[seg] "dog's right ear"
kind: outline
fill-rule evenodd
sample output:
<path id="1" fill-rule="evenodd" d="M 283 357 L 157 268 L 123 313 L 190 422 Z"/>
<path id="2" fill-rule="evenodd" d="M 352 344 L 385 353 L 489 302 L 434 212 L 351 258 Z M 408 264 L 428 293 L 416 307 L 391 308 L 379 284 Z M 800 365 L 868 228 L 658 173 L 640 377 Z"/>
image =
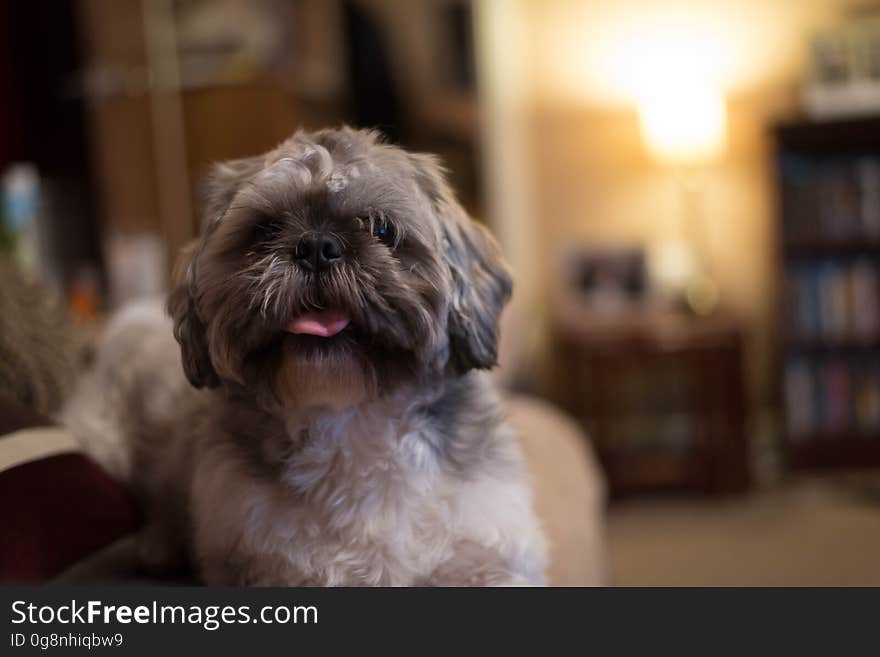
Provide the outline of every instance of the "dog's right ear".
<path id="1" fill-rule="evenodd" d="M 215 164 L 202 185 L 203 208 L 203 219 L 204 227 L 209 227 L 219 221 L 226 212 L 239 189 L 256 174 L 264 168 L 265 156 L 255 156 Z"/>
<path id="2" fill-rule="evenodd" d="M 211 361 L 205 326 L 199 314 L 195 300 L 195 269 L 197 260 L 198 240 L 185 246 L 175 269 L 174 277 L 176 284 L 168 297 L 167 310 L 173 321 L 174 335 L 180 346 L 184 373 L 192 385 L 197 388 L 208 387 L 216 387 L 219 383 L 219 379 Z"/>
<path id="3" fill-rule="evenodd" d="M 174 335 L 180 345 L 184 372 L 192 385 L 197 388 L 218 386 L 219 378 L 211 362 L 205 324 L 199 314 L 196 299 L 196 272 L 201 241 L 212 232 L 223 217 L 240 188 L 264 167 L 264 156 L 256 156 L 216 164 L 206 178 L 202 186 L 203 206 L 203 236 L 184 247 L 175 268 L 174 279 L 175 283 L 168 299 L 167 310 L 174 323 Z"/>

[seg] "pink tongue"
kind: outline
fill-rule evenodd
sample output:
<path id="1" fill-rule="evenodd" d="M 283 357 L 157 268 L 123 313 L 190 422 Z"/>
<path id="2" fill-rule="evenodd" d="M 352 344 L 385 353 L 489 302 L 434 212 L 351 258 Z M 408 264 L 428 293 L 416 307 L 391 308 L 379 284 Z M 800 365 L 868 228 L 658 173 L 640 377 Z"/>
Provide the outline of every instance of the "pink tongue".
<path id="1" fill-rule="evenodd" d="M 349 325 L 350 321 L 349 316 L 342 312 L 333 310 L 304 314 L 295 318 L 287 325 L 286 329 L 289 333 L 312 335 L 322 337 L 331 337 L 339 333 Z"/>

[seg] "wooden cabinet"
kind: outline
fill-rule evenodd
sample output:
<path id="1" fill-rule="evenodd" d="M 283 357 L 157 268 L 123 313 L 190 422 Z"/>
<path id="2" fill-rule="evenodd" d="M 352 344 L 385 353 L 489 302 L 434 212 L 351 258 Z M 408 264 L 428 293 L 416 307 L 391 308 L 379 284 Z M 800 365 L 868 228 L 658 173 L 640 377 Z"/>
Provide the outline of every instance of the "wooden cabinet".
<path id="1" fill-rule="evenodd" d="M 571 308 L 555 317 L 553 334 L 556 399 L 582 423 L 593 440 L 607 475 L 613 495 L 651 489 L 678 488 L 725 494 L 743 490 L 749 485 L 749 458 L 744 391 L 742 335 L 737 321 L 722 315 L 701 319 L 670 312 L 628 311 L 618 316 L 605 318 Z"/>

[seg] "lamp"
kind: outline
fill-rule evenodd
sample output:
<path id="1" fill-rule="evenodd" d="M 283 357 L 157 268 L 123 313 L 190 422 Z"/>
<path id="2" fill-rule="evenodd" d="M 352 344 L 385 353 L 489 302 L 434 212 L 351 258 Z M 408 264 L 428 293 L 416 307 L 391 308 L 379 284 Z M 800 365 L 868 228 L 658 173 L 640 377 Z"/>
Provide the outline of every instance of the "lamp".
<path id="1" fill-rule="evenodd" d="M 669 279 L 678 278 L 678 287 L 683 288 L 686 304 L 696 314 L 707 315 L 714 311 L 718 302 L 718 289 L 710 272 L 707 243 L 702 218 L 702 188 L 697 173 L 698 169 L 723 154 L 726 144 L 726 110 L 721 90 L 709 83 L 696 78 L 668 76 L 661 80 L 654 80 L 637 94 L 637 103 L 642 135 L 648 150 L 659 161 L 673 167 L 677 175 L 684 214 L 680 238 L 683 242 L 662 245 L 655 259 L 657 275 Z"/>
<path id="2" fill-rule="evenodd" d="M 638 108 L 642 134 L 649 151 L 659 160 L 678 167 L 685 167 L 708 163 L 722 154 L 726 145 L 726 114 L 723 98 L 719 90 L 707 84 L 682 83 L 674 85 L 657 86 L 638 95 Z"/>

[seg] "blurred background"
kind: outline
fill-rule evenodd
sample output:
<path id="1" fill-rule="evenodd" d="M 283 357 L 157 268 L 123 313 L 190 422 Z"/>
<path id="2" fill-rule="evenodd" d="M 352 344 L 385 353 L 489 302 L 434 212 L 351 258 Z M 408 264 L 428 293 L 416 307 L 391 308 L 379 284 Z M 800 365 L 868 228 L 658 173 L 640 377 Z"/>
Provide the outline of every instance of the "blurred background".
<path id="1" fill-rule="evenodd" d="M 6 0 L 0 3 L 0 250 L 51 290 L 82 326 L 93 326 L 121 303 L 165 290 L 177 251 L 199 230 L 198 183 L 210 163 L 267 151 L 297 129 L 347 124 L 379 128 L 391 142 L 441 155 L 466 208 L 495 232 L 515 272 L 517 291 L 505 321 L 500 380 L 513 390 L 543 397 L 575 417 L 599 457 L 609 489 L 608 534 L 612 581 L 622 584 L 880 584 L 880 245 L 880 4 L 837 0 Z"/>

